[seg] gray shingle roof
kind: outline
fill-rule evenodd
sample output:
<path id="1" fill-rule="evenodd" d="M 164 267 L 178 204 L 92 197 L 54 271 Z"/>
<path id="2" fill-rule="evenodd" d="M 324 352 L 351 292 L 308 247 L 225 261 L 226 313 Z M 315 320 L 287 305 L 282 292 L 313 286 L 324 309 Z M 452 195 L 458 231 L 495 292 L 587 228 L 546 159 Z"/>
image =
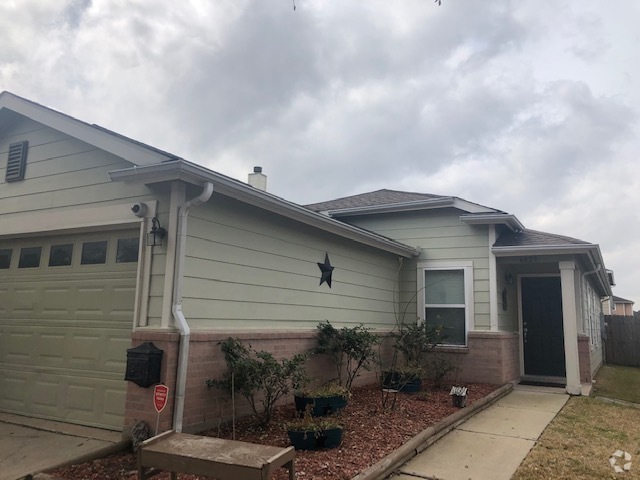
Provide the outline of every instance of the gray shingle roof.
<path id="1" fill-rule="evenodd" d="M 385 189 L 375 191 L 351 196 L 339 198 L 334 200 L 307 205 L 305 207 L 316 212 L 341 209 L 385 205 L 390 205 L 415 201 L 428 200 L 448 197 L 439 195 L 400 191 Z"/>
<path id="2" fill-rule="evenodd" d="M 612 298 L 612 300 L 616 303 L 624 303 L 633 304 L 636 303 L 631 300 L 624 299 L 624 298 L 613 295 Z"/>
<path id="3" fill-rule="evenodd" d="M 540 246 L 552 246 L 575 245 L 591 245 L 590 243 L 570 237 L 533 230 L 526 229 L 520 232 L 506 231 L 499 236 L 494 245 L 496 247 Z"/>

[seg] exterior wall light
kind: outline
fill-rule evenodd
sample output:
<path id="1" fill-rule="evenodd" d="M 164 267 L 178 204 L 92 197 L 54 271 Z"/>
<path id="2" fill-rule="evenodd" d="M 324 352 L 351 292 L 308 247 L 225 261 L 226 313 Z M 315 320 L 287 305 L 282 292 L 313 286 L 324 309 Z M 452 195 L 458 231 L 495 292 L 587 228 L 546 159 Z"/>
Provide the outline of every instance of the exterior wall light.
<path id="1" fill-rule="evenodd" d="M 162 241 L 166 236 L 167 232 L 160 224 L 159 220 L 154 216 L 151 221 L 152 221 L 152 226 L 151 230 L 147 235 L 147 246 L 162 246 Z"/>
<path id="2" fill-rule="evenodd" d="M 508 285 L 512 285 L 514 282 L 514 278 L 512 273 L 509 273 L 505 274 L 505 280 Z"/>

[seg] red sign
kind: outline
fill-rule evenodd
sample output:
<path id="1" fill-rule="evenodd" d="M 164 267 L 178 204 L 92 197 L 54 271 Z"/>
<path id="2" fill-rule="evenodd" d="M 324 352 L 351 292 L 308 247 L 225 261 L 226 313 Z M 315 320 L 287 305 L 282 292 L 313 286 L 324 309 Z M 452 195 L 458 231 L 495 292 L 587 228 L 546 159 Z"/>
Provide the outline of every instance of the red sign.
<path id="1" fill-rule="evenodd" d="M 168 397 L 169 388 L 164 385 L 156 385 L 154 388 L 154 393 L 153 397 L 155 409 L 159 413 L 164 409 L 167 403 Z"/>

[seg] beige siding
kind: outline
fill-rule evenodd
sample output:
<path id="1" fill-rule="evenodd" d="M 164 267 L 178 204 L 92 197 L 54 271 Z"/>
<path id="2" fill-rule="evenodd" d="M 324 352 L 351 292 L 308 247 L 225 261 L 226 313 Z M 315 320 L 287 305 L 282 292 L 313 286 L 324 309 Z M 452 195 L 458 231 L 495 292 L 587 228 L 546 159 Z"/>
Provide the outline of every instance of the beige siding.
<path id="1" fill-rule="evenodd" d="M 477 330 L 488 330 L 490 326 L 489 305 L 489 260 L 488 227 L 467 225 L 460 221 L 460 211 L 455 209 L 431 210 L 430 211 L 374 215 L 346 218 L 348 222 L 412 246 L 419 246 L 424 250 L 419 260 L 447 260 L 451 261 L 472 260 L 474 269 L 474 324 L 471 328 Z M 415 268 L 405 270 L 403 274 L 403 292 L 402 299 L 407 309 L 407 318 L 415 318 L 416 312 L 415 302 L 416 272 Z"/>
<path id="2" fill-rule="evenodd" d="M 79 210 L 112 206 L 122 209 L 121 216 L 133 225 L 140 221 L 129 210 L 129 204 L 142 201 L 158 201 L 158 216 L 163 225 L 167 224 L 170 195 L 168 185 L 150 188 L 144 185 L 115 182 L 110 181 L 109 171 L 131 167 L 132 163 L 58 131 L 15 114 L 20 120 L 2 131 L 0 138 L 0 224 L 32 224 L 32 215 L 63 214 L 63 221 L 54 227 L 62 232 L 69 227 L 65 222 L 73 223 Z M 151 288 L 157 294 L 150 299 L 150 324 L 160 324 L 166 247 L 155 247 L 153 252 Z M 26 140 L 29 142 L 25 180 L 5 183 L 6 163 L 9 144 Z M 100 224 L 100 218 L 95 218 L 95 224 Z"/>
<path id="3" fill-rule="evenodd" d="M 350 325 L 362 323 L 375 328 L 388 329 L 394 324 L 394 289 L 397 285 L 398 260 L 396 256 L 351 242 L 245 205 L 228 198 L 215 195 L 208 203 L 191 211 L 188 223 L 188 234 L 183 297 L 183 310 L 193 329 L 259 328 L 286 329 L 314 328 L 321 321 L 328 320 L 337 325 Z M 324 261 L 325 253 L 329 254 L 331 264 L 335 267 L 331 289 L 325 284 L 319 286 L 320 272 L 317 263 Z"/>

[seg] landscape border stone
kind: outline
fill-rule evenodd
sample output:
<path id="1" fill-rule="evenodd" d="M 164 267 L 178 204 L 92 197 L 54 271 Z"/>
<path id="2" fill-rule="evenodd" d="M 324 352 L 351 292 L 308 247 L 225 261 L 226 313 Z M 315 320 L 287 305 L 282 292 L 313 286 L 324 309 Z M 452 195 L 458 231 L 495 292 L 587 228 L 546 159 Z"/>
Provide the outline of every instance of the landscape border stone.
<path id="1" fill-rule="evenodd" d="M 509 383 L 500 387 L 485 397 L 449 416 L 432 426 L 427 428 L 385 457 L 351 479 L 352 480 L 383 480 L 409 460 L 429 447 L 439 439 L 472 416 L 480 412 L 513 390 L 515 384 Z"/>

